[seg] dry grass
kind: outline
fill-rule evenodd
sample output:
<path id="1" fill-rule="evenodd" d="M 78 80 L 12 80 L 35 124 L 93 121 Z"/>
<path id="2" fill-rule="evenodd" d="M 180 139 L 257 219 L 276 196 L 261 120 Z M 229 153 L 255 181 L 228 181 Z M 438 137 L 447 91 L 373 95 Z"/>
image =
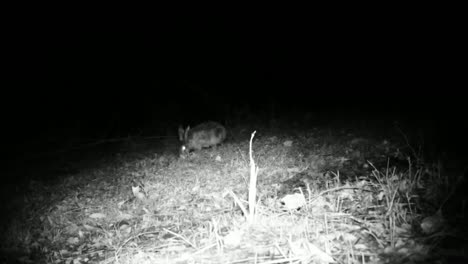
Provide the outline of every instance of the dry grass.
<path id="1" fill-rule="evenodd" d="M 37 252 L 49 263 L 264 263 L 413 263 L 424 261 L 437 242 L 436 237 L 446 231 L 443 216 L 438 217 L 437 212 L 451 192 L 452 180 L 442 176 L 440 168 L 424 164 L 412 164 L 412 159 L 400 151 L 403 146 L 387 140 L 358 137 L 343 131 L 316 130 L 270 135 L 258 131 L 249 149 L 249 130 L 237 135 L 237 140 L 228 141 L 222 146 L 193 153 L 188 159 L 180 160 L 173 154 L 149 154 L 139 158 L 120 156 L 109 164 L 104 164 L 99 168 L 65 176 L 59 184 L 51 186 L 31 181 L 29 194 L 24 197 L 25 201 L 21 221 L 11 221 L 3 243 L 5 248 L 20 248 L 29 254 Z M 249 207 L 248 196 L 252 171 L 249 150 L 257 166 L 256 199 Z M 141 184 L 145 190 L 137 199 L 132 191 L 132 185 Z M 434 210 L 426 210 L 425 202 L 436 203 Z M 249 211 L 255 203 L 255 215 L 249 220 Z M 27 262 L 26 255 L 16 256 Z"/>

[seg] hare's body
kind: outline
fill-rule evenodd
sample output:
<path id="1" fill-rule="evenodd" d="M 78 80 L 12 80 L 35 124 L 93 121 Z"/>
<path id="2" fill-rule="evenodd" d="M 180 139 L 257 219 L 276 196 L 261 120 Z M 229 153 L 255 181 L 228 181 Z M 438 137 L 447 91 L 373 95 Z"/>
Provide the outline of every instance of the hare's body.
<path id="1" fill-rule="evenodd" d="M 188 127 L 185 130 L 181 127 L 179 127 L 179 139 L 183 144 L 181 148 L 181 154 L 187 153 L 192 150 L 198 150 L 209 147 L 217 145 L 221 143 L 225 140 L 226 136 L 226 129 L 220 124 L 216 122 L 208 121 L 210 122 L 205 122 L 198 125 L 193 128 Z"/>

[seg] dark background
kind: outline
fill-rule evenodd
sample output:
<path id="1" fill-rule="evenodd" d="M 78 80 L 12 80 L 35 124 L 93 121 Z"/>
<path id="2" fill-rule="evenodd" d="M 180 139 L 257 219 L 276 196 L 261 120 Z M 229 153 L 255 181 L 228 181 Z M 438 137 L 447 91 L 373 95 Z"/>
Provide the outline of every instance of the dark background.
<path id="1" fill-rule="evenodd" d="M 4 56 L 5 74 L 2 99 L 3 129 L 6 133 L 3 151 L 9 159 L 16 159 L 29 152 L 52 150 L 73 138 L 75 143 L 138 134 L 146 135 L 169 134 L 179 124 L 191 124 L 210 119 L 228 122 L 242 109 L 267 121 L 278 116 L 288 115 L 299 118 L 307 113 L 311 113 L 321 119 L 404 121 L 426 130 L 438 143 L 460 148 L 465 142 L 466 125 L 462 49 L 462 35 L 455 29 L 456 21 L 436 19 L 389 17 L 382 19 L 377 15 L 364 19 L 353 17 L 341 20 L 283 16 L 240 18 L 218 16 L 206 17 L 176 17 L 156 22 L 145 28 L 105 27 L 85 29 L 73 27 L 53 31 L 31 26 L 23 30 L 12 29 Z"/>

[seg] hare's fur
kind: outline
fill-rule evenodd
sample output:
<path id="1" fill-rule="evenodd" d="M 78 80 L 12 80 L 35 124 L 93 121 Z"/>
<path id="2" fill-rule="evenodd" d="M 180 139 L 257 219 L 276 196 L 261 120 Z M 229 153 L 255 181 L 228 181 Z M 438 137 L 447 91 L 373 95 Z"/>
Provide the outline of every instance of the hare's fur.
<path id="1" fill-rule="evenodd" d="M 198 125 L 193 128 L 188 127 L 184 130 L 180 125 L 179 130 L 179 139 L 183 144 L 181 148 L 181 154 L 188 152 L 192 150 L 200 150 L 200 149 L 217 145 L 221 143 L 225 140 L 226 136 L 226 129 L 220 124 L 216 122 L 210 121 L 209 122 L 205 122 Z"/>

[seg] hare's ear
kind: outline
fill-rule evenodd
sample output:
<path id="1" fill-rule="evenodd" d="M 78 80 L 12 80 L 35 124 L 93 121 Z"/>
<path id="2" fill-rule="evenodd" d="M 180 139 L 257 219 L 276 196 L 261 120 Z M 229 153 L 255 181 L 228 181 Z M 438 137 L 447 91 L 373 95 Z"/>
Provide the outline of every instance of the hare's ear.
<path id="1" fill-rule="evenodd" d="M 186 131 L 185 129 L 184 138 L 183 136 L 184 141 L 187 141 L 188 135 L 189 129 L 190 131 L 190 126 L 187 126 Z"/>
<path id="2" fill-rule="evenodd" d="M 184 130 L 182 126 L 180 124 L 178 130 L 179 139 L 180 141 L 184 141 Z"/>

